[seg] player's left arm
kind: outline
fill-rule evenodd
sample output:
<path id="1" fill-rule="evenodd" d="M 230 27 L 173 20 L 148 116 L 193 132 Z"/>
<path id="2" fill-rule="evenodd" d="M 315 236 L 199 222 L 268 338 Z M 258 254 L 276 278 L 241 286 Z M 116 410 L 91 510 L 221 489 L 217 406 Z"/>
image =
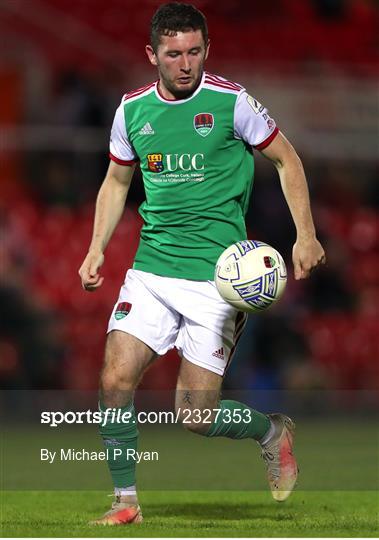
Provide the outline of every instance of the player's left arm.
<path id="1" fill-rule="evenodd" d="M 325 252 L 317 238 L 311 210 L 308 187 L 302 163 L 294 148 L 280 131 L 270 144 L 261 151 L 264 156 L 273 162 L 279 174 L 282 189 L 293 219 L 297 233 L 296 241 L 293 247 L 293 259 L 295 279 L 299 280 L 309 277 L 312 270 L 325 263 Z"/>

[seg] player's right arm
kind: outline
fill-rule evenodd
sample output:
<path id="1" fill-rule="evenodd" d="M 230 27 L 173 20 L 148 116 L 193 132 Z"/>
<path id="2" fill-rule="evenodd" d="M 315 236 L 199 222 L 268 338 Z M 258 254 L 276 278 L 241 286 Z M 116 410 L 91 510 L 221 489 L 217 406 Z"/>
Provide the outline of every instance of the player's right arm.
<path id="1" fill-rule="evenodd" d="M 104 261 L 104 251 L 122 215 L 135 167 L 135 165 L 121 165 L 113 161 L 111 161 L 105 178 L 97 196 L 95 215 L 92 238 L 88 252 L 79 270 L 79 273 L 83 288 L 88 291 L 94 291 L 103 284 L 104 277 L 99 274 L 99 270 Z"/>

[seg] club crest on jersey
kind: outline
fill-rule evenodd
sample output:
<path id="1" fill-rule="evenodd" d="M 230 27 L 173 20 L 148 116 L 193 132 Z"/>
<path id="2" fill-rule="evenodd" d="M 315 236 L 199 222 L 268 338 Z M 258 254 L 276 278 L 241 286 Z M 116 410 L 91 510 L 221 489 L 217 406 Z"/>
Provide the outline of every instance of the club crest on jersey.
<path id="1" fill-rule="evenodd" d="M 202 137 L 206 137 L 212 130 L 214 126 L 214 119 L 213 114 L 209 113 L 199 113 L 194 116 L 194 128 Z"/>
<path id="2" fill-rule="evenodd" d="M 115 316 L 116 320 L 119 320 L 127 316 L 131 310 L 132 306 L 132 304 L 127 302 L 120 302 L 117 306 L 115 312 Z"/>
<path id="3" fill-rule="evenodd" d="M 148 169 L 152 172 L 156 173 L 160 173 L 164 170 L 163 159 L 163 154 L 161 153 L 156 153 L 154 154 L 148 154 L 147 157 Z"/>

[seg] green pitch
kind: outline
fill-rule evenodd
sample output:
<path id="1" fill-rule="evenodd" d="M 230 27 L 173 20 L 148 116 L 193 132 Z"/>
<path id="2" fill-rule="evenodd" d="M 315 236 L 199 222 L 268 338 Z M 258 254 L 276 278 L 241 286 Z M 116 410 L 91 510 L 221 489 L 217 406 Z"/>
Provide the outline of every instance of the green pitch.
<path id="1" fill-rule="evenodd" d="M 256 444 L 248 440 L 206 439 L 175 427 L 171 428 L 142 426 L 140 450 L 159 450 L 160 461 L 140 464 L 138 471 L 139 494 L 145 522 L 138 526 L 103 528 L 88 526 L 88 521 L 101 515 L 110 508 L 112 499 L 107 497 L 112 488 L 105 462 L 55 462 L 50 465 L 40 460 L 40 449 L 79 448 L 102 449 L 95 426 L 70 426 L 54 430 L 43 426 L 3 425 L 0 449 L 0 484 L 2 488 L 0 510 L 3 537 L 208 537 L 379 537 L 378 508 L 379 462 L 377 421 L 365 420 L 331 421 L 299 420 L 295 447 L 300 467 L 299 486 L 289 500 L 280 504 L 273 501 L 267 489 L 265 470 Z"/>
<path id="2" fill-rule="evenodd" d="M 196 492 L 249 491 L 264 492 L 267 488 L 266 474 L 257 443 L 250 440 L 237 441 L 224 438 L 207 439 L 188 432 L 177 426 L 142 426 L 139 447 L 140 451 L 159 451 L 159 461 L 145 462 L 138 465 L 138 486 L 141 491 L 179 491 Z M 3 425 L 0 458 L 2 465 L 0 484 L 2 491 L 95 491 L 104 492 L 112 487 L 106 463 L 95 461 L 61 461 L 57 459 L 52 465 L 40 459 L 41 447 L 56 451 L 71 448 L 93 450 L 102 450 L 103 446 L 95 426 L 67 426 L 60 428 L 20 425 Z M 379 443 L 377 422 L 366 420 L 364 421 L 322 421 L 298 420 L 295 449 L 300 469 L 298 489 L 305 491 L 376 491 L 379 487 Z"/>
<path id="3" fill-rule="evenodd" d="M 268 492 L 140 492 L 140 498 L 145 521 L 142 525 L 114 527 L 102 527 L 88 526 L 87 521 L 102 514 L 109 507 L 111 499 L 104 493 L 94 492 L 13 492 L 2 493 L 1 513 L 3 537 L 191 537 L 373 537 L 379 534 L 378 511 L 378 495 L 374 492 L 295 492 L 287 502 L 281 504 L 275 503 Z"/>

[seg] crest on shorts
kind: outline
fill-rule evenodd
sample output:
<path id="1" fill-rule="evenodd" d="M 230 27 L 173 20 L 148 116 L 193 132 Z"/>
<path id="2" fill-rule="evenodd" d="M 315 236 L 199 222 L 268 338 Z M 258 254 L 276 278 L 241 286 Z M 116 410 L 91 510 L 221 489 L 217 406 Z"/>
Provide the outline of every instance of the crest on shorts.
<path id="1" fill-rule="evenodd" d="M 156 153 L 154 154 L 148 154 L 147 157 L 148 169 L 152 172 L 156 173 L 160 173 L 164 170 L 163 159 L 163 154 L 161 153 Z"/>
<path id="2" fill-rule="evenodd" d="M 115 315 L 116 320 L 119 320 L 127 316 L 131 310 L 132 306 L 132 304 L 127 302 L 120 302 L 117 306 L 115 311 Z"/>
<path id="3" fill-rule="evenodd" d="M 212 130 L 214 126 L 214 118 L 213 114 L 209 113 L 199 113 L 194 116 L 194 128 L 202 137 L 206 137 Z"/>

